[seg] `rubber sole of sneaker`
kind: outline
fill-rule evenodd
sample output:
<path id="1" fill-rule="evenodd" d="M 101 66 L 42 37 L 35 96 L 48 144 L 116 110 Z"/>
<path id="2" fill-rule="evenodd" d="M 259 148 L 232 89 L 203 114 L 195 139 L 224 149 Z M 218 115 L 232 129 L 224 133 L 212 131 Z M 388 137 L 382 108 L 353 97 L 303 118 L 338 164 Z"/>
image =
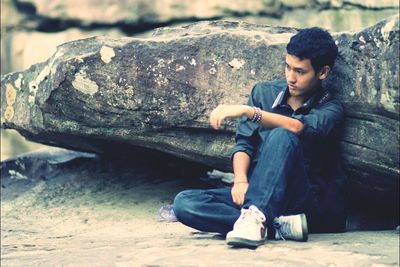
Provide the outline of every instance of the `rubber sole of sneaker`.
<path id="1" fill-rule="evenodd" d="M 251 248 L 255 248 L 259 246 L 264 244 L 265 240 L 261 240 L 257 241 L 255 240 L 251 240 L 240 238 L 230 238 L 228 239 L 227 240 L 227 245 L 235 247 L 242 247 Z"/>
<path id="2" fill-rule="evenodd" d="M 307 220 L 305 214 L 300 214 L 301 217 L 302 229 L 303 236 L 301 240 L 300 241 L 306 242 L 308 239 L 308 231 Z"/>

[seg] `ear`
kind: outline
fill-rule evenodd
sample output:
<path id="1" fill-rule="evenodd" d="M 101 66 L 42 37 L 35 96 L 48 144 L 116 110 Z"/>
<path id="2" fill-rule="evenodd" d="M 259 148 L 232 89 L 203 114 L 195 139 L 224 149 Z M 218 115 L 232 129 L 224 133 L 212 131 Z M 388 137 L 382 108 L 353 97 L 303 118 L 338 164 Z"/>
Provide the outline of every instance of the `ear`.
<path id="1" fill-rule="evenodd" d="M 331 68 L 327 65 L 326 65 L 320 70 L 319 75 L 319 79 L 322 80 L 326 79 L 329 74 L 331 70 Z"/>

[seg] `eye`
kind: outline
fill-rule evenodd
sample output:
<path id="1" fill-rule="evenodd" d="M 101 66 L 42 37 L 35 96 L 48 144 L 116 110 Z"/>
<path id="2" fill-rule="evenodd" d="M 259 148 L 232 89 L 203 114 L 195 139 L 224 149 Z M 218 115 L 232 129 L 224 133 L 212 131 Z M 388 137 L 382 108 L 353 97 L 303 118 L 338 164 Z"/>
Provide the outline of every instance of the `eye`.
<path id="1" fill-rule="evenodd" d="M 296 72 L 300 75 L 304 75 L 306 73 L 302 70 L 297 70 Z"/>
<path id="2" fill-rule="evenodd" d="M 290 70 L 290 66 L 287 64 L 286 63 L 285 68 L 288 70 Z"/>

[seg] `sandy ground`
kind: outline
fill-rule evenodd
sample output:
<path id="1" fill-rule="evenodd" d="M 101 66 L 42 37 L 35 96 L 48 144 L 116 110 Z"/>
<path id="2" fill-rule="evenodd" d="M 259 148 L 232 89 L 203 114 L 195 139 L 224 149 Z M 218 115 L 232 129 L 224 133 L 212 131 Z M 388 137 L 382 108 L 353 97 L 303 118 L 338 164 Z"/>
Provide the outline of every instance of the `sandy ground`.
<path id="1" fill-rule="evenodd" d="M 103 160 L 83 158 L 51 165 L 46 158 L 31 158 L 2 163 L 1 190 L 1 266 L 267 266 L 399 266 L 399 231 L 351 232 L 339 234 L 311 234 L 308 243 L 285 241 L 270 241 L 256 250 L 228 248 L 222 236 L 200 232 L 177 223 L 168 223 L 160 221 L 158 217 L 158 210 L 162 205 L 171 203 L 175 194 L 181 190 L 206 186 L 198 181 L 204 170 L 186 162 L 175 161 L 170 158 L 136 159 L 128 164 Z"/>

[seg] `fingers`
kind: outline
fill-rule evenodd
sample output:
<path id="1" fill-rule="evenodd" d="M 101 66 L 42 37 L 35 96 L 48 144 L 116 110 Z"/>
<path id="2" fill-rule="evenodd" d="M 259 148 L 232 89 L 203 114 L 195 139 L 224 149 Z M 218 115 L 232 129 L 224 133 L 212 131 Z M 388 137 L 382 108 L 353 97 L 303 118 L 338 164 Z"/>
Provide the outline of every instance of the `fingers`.
<path id="1" fill-rule="evenodd" d="M 234 189 L 233 187 L 231 191 L 232 199 L 235 204 L 240 206 L 236 191 Z"/>
<path id="2" fill-rule="evenodd" d="M 245 115 L 246 111 L 249 107 L 245 105 L 219 105 L 211 112 L 210 117 L 210 123 L 213 128 L 216 129 L 220 128 L 224 120 L 228 118 L 230 119 L 239 118 L 244 115 Z"/>
<path id="3" fill-rule="evenodd" d="M 219 129 L 222 123 L 225 118 L 224 112 L 222 106 L 220 105 L 211 112 L 210 116 L 209 121 L 211 125 L 214 129 Z"/>
<path id="4" fill-rule="evenodd" d="M 239 206 L 242 206 L 244 202 L 245 192 L 239 189 L 239 191 L 237 188 L 233 187 L 231 191 L 232 199 L 235 204 Z"/>
<path id="5" fill-rule="evenodd" d="M 236 197 L 235 198 L 234 203 L 238 205 L 239 206 L 243 206 L 244 200 L 244 194 L 238 194 L 234 196 Z"/>
<path id="6" fill-rule="evenodd" d="M 217 120 L 217 125 L 215 129 L 219 129 L 220 128 L 222 123 L 224 119 L 223 117 L 219 117 Z"/>
<path id="7" fill-rule="evenodd" d="M 217 118 L 210 118 L 210 123 L 212 127 L 216 130 L 219 129 L 219 128 L 221 124 L 221 120 Z"/>
<path id="8" fill-rule="evenodd" d="M 238 196 L 238 201 L 237 205 L 242 206 L 244 202 L 244 195 L 245 197 L 244 191 L 242 194 L 241 192 Z"/>

